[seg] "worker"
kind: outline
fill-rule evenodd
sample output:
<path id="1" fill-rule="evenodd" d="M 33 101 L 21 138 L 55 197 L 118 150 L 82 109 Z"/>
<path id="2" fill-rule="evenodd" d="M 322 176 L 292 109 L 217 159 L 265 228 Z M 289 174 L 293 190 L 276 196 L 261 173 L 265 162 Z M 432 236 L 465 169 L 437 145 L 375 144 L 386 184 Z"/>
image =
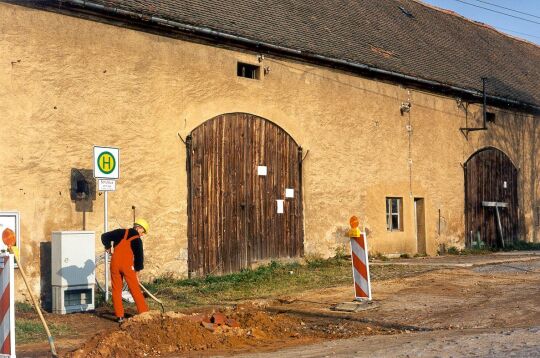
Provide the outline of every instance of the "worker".
<path id="1" fill-rule="evenodd" d="M 131 229 L 118 229 L 104 233 L 100 238 L 106 250 L 110 255 L 111 249 L 111 244 L 114 248 L 110 267 L 112 286 L 112 298 L 115 315 L 119 323 L 124 322 L 124 310 L 122 302 L 122 295 L 123 279 L 127 280 L 126 281 L 137 308 L 139 314 L 149 310 L 142 292 L 140 288 L 137 273 L 144 268 L 144 262 L 142 237 L 148 232 L 149 226 L 148 222 L 143 219 L 137 219 Z"/>

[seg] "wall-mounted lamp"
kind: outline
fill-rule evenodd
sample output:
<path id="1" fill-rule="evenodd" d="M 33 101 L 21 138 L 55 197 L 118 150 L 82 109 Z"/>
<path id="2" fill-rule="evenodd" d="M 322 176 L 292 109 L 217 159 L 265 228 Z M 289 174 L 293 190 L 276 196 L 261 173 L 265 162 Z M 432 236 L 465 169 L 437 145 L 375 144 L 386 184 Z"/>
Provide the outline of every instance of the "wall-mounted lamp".
<path id="1" fill-rule="evenodd" d="M 411 104 L 410 102 L 402 102 L 400 106 L 400 112 L 402 116 L 405 112 L 406 113 L 410 112 Z"/>
<path id="2" fill-rule="evenodd" d="M 268 75 L 270 72 L 270 68 L 271 67 L 267 66 L 265 67 L 264 68 L 264 75 Z"/>
<path id="3" fill-rule="evenodd" d="M 257 59 L 259 63 L 263 61 L 265 58 L 263 54 L 259 54 L 258 56 L 257 54 Z"/>

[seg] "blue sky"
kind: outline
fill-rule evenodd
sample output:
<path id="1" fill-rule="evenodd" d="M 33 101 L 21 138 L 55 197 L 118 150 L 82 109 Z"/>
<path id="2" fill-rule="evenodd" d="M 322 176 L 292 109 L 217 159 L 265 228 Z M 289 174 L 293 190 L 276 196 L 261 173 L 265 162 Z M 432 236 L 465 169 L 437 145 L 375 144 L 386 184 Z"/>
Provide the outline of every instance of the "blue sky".
<path id="1" fill-rule="evenodd" d="M 540 0 L 420 0 L 426 3 L 442 8 L 450 10 L 470 19 L 488 24 L 501 31 L 516 37 L 522 38 L 534 43 L 540 45 Z M 510 15 L 508 16 L 484 9 L 482 8 L 488 8 L 492 10 Z M 530 21 L 523 20 L 518 18 L 526 19 Z M 508 9 L 517 10 L 512 11 Z"/>

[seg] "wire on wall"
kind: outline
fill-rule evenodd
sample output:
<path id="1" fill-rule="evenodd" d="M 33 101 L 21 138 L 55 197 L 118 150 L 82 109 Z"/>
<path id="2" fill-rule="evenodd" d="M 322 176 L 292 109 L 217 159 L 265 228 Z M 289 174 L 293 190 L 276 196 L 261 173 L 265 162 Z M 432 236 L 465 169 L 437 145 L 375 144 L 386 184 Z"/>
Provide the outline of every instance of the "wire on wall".
<path id="1" fill-rule="evenodd" d="M 410 106 L 411 102 L 411 93 L 409 89 L 407 91 L 407 102 L 409 105 L 409 110 L 406 112 L 408 121 L 406 128 L 408 133 L 408 157 L 409 179 L 409 193 L 410 197 L 413 197 L 412 173 L 412 167 L 413 163 L 412 156 L 412 127 Z"/>

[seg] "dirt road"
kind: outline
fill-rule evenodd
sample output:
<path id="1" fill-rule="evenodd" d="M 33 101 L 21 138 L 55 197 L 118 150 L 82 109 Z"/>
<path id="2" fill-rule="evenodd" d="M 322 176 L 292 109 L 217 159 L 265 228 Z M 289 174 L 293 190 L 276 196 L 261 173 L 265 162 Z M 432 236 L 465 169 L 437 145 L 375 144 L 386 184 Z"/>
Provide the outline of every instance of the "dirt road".
<path id="1" fill-rule="evenodd" d="M 466 268 L 468 258 L 460 258 L 459 268 L 447 268 L 403 279 L 378 282 L 373 285 L 374 300 L 378 303 L 379 308 L 355 314 L 357 319 L 378 324 L 410 325 L 424 331 L 417 332 L 410 330 L 403 334 L 363 337 L 330 341 L 263 354 L 247 354 L 240 357 L 267 357 L 271 356 L 288 357 L 418 357 L 536 357 L 540 356 L 540 257 L 515 256 L 513 261 L 505 259 L 496 264 L 483 265 L 478 257 L 472 257 L 470 261 L 480 265 Z M 316 311 L 323 315 L 326 308 L 302 301 L 322 302 L 326 300 L 340 301 L 345 299 L 343 289 L 307 292 L 296 298 L 303 300 L 287 305 L 287 311 L 302 314 L 309 311 Z"/>
<path id="2" fill-rule="evenodd" d="M 251 357 L 255 358 L 274 357 L 286 358 L 317 357 L 379 357 L 383 358 L 394 357 L 439 357 L 443 358 L 458 357 L 540 357 L 540 327 L 533 328 L 499 329 L 493 331 L 477 330 L 445 331 L 415 333 L 387 336 L 380 336 L 360 337 L 343 340 L 328 341 L 323 343 L 297 347 L 270 353 L 238 355 L 243 358 Z"/>

